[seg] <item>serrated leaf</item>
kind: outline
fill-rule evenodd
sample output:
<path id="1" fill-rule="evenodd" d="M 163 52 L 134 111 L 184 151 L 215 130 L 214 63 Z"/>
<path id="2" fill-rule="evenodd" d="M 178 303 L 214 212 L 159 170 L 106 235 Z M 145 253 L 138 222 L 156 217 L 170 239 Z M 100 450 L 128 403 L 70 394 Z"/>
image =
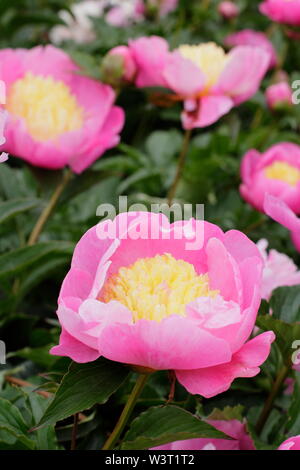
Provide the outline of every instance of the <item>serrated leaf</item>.
<path id="1" fill-rule="evenodd" d="M 39 423 L 37 427 L 53 424 L 70 416 L 76 413 L 90 408 L 96 404 L 104 404 L 108 399 L 123 383 L 129 372 L 123 365 L 100 358 L 99 360 L 89 363 L 83 364 L 71 363 L 68 371 L 63 378 L 61 383 L 53 399 Z"/>
<path id="2" fill-rule="evenodd" d="M 210 438 L 231 439 L 225 434 L 219 431 L 212 426 L 185 410 L 176 406 L 170 405 L 165 406 L 153 407 L 144 412 L 133 421 L 129 430 L 125 436 L 121 449 L 124 450 L 140 450 L 154 447 L 175 441 L 196 438 Z"/>

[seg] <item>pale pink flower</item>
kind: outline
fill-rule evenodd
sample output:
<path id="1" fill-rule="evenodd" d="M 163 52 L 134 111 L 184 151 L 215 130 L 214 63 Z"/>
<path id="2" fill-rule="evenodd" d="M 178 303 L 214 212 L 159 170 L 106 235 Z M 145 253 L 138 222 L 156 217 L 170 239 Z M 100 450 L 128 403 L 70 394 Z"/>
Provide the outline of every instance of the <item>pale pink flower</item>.
<path id="1" fill-rule="evenodd" d="M 220 431 L 231 437 L 233 440 L 224 439 L 220 439 L 198 438 L 172 442 L 167 444 L 152 448 L 151 450 L 162 450 L 183 451 L 189 450 L 193 451 L 198 450 L 255 450 L 253 442 L 251 438 L 247 432 L 245 423 L 235 420 L 224 421 L 222 420 L 210 420 L 207 422 Z"/>
<path id="2" fill-rule="evenodd" d="M 277 53 L 272 43 L 268 38 L 264 32 L 257 31 L 250 29 L 246 29 L 231 34 L 227 36 L 224 40 L 224 44 L 229 47 L 242 46 L 247 46 L 260 47 L 266 51 L 269 55 L 269 68 L 272 68 L 276 66 L 278 62 Z"/>
<path id="3" fill-rule="evenodd" d="M 261 13 L 267 16 L 272 20 L 281 23 L 293 25 L 295 26 L 300 25 L 300 0 L 266 0 L 261 3 L 259 8 Z"/>
<path id="4" fill-rule="evenodd" d="M 57 169 L 68 165 L 78 174 L 88 167 L 108 149 L 118 144 L 120 132 L 124 122 L 124 111 L 115 105 L 115 94 L 112 88 L 79 73 L 79 68 L 66 53 L 52 46 L 40 47 L 29 50 L 21 49 L 5 49 L 0 51 L 0 60 L 1 64 L 0 79 L 5 82 L 7 89 L 6 109 L 8 114 L 6 129 L 6 141 L 2 149 L 36 166 L 52 169 Z"/>
<path id="5" fill-rule="evenodd" d="M 273 249 L 267 252 L 268 243 L 266 239 L 261 239 L 257 244 L 258 247 L 263 257 L 264 261 L 262 288 L 262 299 L 269 300 L 274 290 L 279 287 L 286 286 L 300 285 L 300 272 L 290 257 Z"/>
<path id="6" fill-rule="evenodd" d="M 271 110 L 275 110 L 284 106 L 290 106 L 293 104 L 292 99 L 292 90 L 290 86 L 286 81 L 283 81 L 272 85 L 267 88 L 265 93 L 267 104 Z"/>
<path id="7" fill-rule="evenodd" d="M 59 44 L 64 41 L 71 40 L 79 44 L 92 42 L 96 37 L 93 25 L 92 18 L 96 18 L 101 17 L 104 11 L 107 1 L 101 0 L 87 0 L 72 4 L 70 8 L 71 12 L 65 10 L 59 11 L 59 17 L 64 21 L 65 25 L 58 25 L 52 28 L 50 32 L 50 39 L 55 44 Z"/>
<path id="8" fill-rule="evenodd" d="M 218 13 L 226 19 L 232 19 L 238 16 L 240 12 L 238 5 L 231 1 L 221 1 L 218 6 Z"/>
<path id="9" fill-rule="evenodd" d="M 104 59 L 107 69 L 107 73 L 113 75 L 115 71 L 116 76 L 115 78 L 125 82 L 130 83 L 133 81 L 137 71 L 136 65 L 131 53 L 130 49 L 126 46 L 117 46 L 109 51 Z M 116 58 L 117 60 L 115 67 L 112 61 L 110 69 L 110 57 Z"/>
<path id="10" fill-rule="evenodd" d="M 254 326 L 261 298 L 261 278 L 263 263 L 258 248 L 242 233 L 234 230 L 224 233 L 218 226 L 197 220 L 178 222 L 170 225 L 167 218 L 161 214 L 131 212 L 118 215 L 113 221 L 107 220 L 90 229 L 79 242 L 75 250 L 70 270 L 63 283 L 59 298 L 58 316 L 62 329 L 59 345 L 51 349 L 52 354 L 71 357 L 76 362 L 90 362 L 101 356 L 111 360 L 154 370 L 174 370 L 178 381 L 191 393 L 210 397 L 228 390 L 235 377 L 253 377 L 259 373 L 259 367 L 267 358 L 275 334 L 270 331 L 259 335 L 248 341 Z"/>
<path id="11" fill-rule="evenodd" d="M 269 64 L 269 54 L 261 48 L 246 46 L 237 47 L 228 53 L 214 43 L 207 43 L 196 45 L 183 45 L 171 53 L 168 44 L 163 38 L 153 36 L 148 38 L 142 37 L 129 43 L 138 70 L 136 81 L 137 87 L 164 87 L 173 91 L 176 95 L 176 100 L 184 101 L 184 111 L 182 115 L 182 122 L 185 129 L 207 126 L 215 122 L 222 116 L 227 113 L 235 106 L 247 100 L 256 93 Z"/>
<path id="12" fill-rule="evenodd" d="M 264 199 L 267 192 L 268 193 L 279 198 L 283 201 L 296 213 L 300 213 L 300 147 L 292 143 L 284 142 L 271 146 L 266 152 L 260 153 L 253 149 L 248 151 L 243 157 L 240 170 L 242 182 L 240 186 L 240 192 L 243 198 L 250 204 L 257 209 L 263 212 Z"/>

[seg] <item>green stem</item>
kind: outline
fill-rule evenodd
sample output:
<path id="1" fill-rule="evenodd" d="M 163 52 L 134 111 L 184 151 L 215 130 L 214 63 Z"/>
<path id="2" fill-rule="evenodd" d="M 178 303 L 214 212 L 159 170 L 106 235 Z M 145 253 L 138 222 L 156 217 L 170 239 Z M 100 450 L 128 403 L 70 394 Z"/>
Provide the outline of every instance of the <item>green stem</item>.
<path id="1" fill-rule="evenodd" d="M 112 449 L 118 440 L 128 420 L 131 415 L 139 396 L 143 389 L 150 374 L 144 375 L 145 374 L 140 374 L 124 408 L 116 425 L 114 429 L 106 441 L 102 449 L 103 450 L 107 450 Z"/>
<path id="2" fill-rule="evenodd" d="M 274 402 L 284 382 L 288 375 L 290 368 L 284 365 L 279 372 L 275 380 L 274 384 L 268 397 L 266 401 L 260 416 L 256 426 L 256 431 L 259 436 L 272 410 Z"/>
<path id="3" fill-rule="evenodd" d="M 71 170 L 67 170 L 64 174 L 62 180 L 58 185 L 52 195 L 48 203 L 40 215 L 32 231 L 28 240 L 27 245 L 30 246 L 34 245 L 37 241 L 42 231 L 45 224 L 50 216 L 56 205 L 61 195 L 69 181 L 72 175 Z"/>
<path id="4" fill-rule="evenodd" d="M 177 187 L 181 177 L 184 167 L 187 154 L 191 137 L 192 131 L 193 130 L 186 130 L 180 155 L 179 157 L 176 175 L 174 180 L 169 190 L 167 197 L 168 202 L 169 206 L 171 206 L 175 195 L 176 193 Z"/>

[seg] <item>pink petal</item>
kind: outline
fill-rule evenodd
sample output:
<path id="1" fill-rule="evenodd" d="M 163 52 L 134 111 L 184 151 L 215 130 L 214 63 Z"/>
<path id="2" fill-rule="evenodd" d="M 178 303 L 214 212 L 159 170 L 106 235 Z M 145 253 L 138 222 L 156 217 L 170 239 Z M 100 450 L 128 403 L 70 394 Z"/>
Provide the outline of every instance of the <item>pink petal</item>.
<path id="1" fill-rule="evenodd" d="M 114 361 L 143 366 L 158 370 L 171 369 L 178 367 L 182 369 L 193 369 L 199 367 L 204 367 L 208 364 L 219 364 L 230 360 L 231 354 L 228 344 L 224 340 L 219 339 L 199 328 L 189 319 L 176 315 L 165 318 L 160 322 L 144 320 L 140 320 L 133 324 L 110 324 L 103 331 L 99 339 L 99 350 L 103 356 Z"/>
<path id="2" fill-rule="evenodd" d="M 180 383 L 192 394 L 198 394 L 208 398 L 224 392 L 229 389 L 234 379 L 238 377 L 252 377 L 256 375 L 260 372 L 259 366 L 266 360 L 270 352 L 271 343 L 275 340 L 275 336 L 273 332 L 266 332 L 256 337 L 248 342 L 234 355 L 229 363 L 203 369 L 193 370 L 176 370 L 176 376 Z"/>
<path id="3" fill-rule="evenodd" d="M 179 53 L 175 52 L 170 55 L 168 63 L 163 71 L 163 75 L 168 85 L 168 87 L 175 91 L 179 95 L 185 97 L 191 97 L 199 93 L 203 89 L 205 82 L 205 77 L 199 68 L 191 61 L 182 57 Z"/>

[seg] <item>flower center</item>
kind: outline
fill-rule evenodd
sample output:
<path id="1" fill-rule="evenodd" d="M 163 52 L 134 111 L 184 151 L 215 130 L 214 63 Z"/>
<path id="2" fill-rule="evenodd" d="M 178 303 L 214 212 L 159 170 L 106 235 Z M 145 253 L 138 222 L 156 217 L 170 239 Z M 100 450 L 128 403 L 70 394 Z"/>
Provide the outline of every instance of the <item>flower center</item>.
<path id="1" fill-rule="evenodd" d="M 206 78 L 206 89 L 210 88 L 216 84 L 228 60 L 228 56 L 222 48 L 218 46 L 213 42 L 203 44 L 195 45 L 181 45 L 178 50 L 181 55 L 185 58 L 191 60 L 204 74 Z"/>
<path id="2" fill-rule="evenodd" d="M 210 290 L 209 283 L 209 278 L 207 274 L 201 275 L 197 275 L 193 265 L 182 260 L 177 260 L 169 254 L 157 255 L 152 258 L 143 258 L 139 259 L 132 265 L 128 267 L 122 267 L 115 275 L 111 276 L 105 284 L 99 300 L 103 301 L 106 303 L 112 300 L 117 300 L 127 307 L 133 314 L 133 320 L 136 321 L 143 319 L 160 321 L 170 315 L 174 314 L 185 316 L 187 304 L 200 297 L 217 297 L 218 291 Z"/>
<path id="3" fill-rule="evenodd" d="M 289 164 L 285 162 L 280 161 L 276 161 L 270 165 L 265 168 L 265 174 L 267 178 L 271 179 L 280 180 L 287 183 L 292 186 L 296 186 L 300 181 L 300 169 Z"/>
<path id="4" fill-rule="evenodd" d="M 28 131 L 33 138 L 37 141 L 48 141 L 54 139 L 67 132 L 78 130 L 83 126 L 83 110 L 78 104 L 75 97 L 71 94 L 69 88 L 61 81 L 55 80 L 51 77 L 38 76 L 28 72 L 23 78 L 16 81 L 11 87 L 8 94 L 6 109 L 14 116 L 24 119 Z"/>

